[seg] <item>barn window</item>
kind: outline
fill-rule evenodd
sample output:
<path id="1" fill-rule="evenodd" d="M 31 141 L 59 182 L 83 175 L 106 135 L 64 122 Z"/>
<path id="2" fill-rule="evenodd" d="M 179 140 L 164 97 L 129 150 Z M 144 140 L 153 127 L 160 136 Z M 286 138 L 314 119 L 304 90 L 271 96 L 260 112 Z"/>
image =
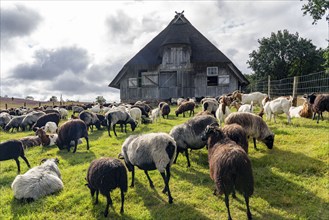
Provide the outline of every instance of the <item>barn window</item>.
<path id="1" fill-rule="evenodd" d="M 225 85 L 230 83 L 230 79 L 229 75 L 222 75 L 218 76 L 218 84 L 221 85 Z"/>
<path id="2" fill-rule="evenodd" d="M 218 67 L 207 67 L 207 76 L 218 76 Z"/>
<path id="3" fill-rule="evenodd" d="M 145 86 L 158 86 L 158 75 L 157 73 L 149 72 L 143 72 L 142 75 L 142 85 Z"/>
<path id="4" fill-rule="evenodd" d="M 136 88 L 138 84 L 137 82 L 137 78 L 129 78 L 128 81 L 128 87 L 131 88 Z"/>
<path id="5" fill-rule="evenodd" d="M 218 67 L 207 67 L 207 86 L 218 86 Z"/>

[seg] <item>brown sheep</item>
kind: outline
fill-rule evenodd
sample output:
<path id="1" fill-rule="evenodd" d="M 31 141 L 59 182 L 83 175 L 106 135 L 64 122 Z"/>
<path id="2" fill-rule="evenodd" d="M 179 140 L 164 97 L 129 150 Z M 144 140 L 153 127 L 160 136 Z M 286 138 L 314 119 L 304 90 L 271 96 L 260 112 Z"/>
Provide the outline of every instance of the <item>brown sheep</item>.
<path id="1" fill-rule="evenodd" d="M 192 101 L 188 101 L 186 102 L 185 102 L 180 105 L 175 112 L 175 113 L 178 118 L 178 115 L 183 113 L 183 117 L 185 117 L 185 113 L 186 111 L 190 111 L 190 118 L 192 114 L 192 112 L 194 117 L 194 113 L 195 103 Z"/>

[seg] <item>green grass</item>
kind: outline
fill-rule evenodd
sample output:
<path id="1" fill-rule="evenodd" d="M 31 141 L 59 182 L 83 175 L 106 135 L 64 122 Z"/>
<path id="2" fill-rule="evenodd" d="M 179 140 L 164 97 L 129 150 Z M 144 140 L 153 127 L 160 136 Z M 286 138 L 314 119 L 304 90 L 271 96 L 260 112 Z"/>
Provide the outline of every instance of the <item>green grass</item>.
<path id="1" fill-rule="evenodd" d="M 288 125 L 283 115 L 279 117 L 277 123 L 268 122 L 269 126 L 275 134 L 274 148 L 270 151 L 263 143 L 258 143 L 259 150 L 255 151 L 250 140 L 249 155 L 252 161 L 255 183 L 255 191 L 250 200 L 251 211 L 255 219 L 329 219 L 329 116 L 326 112 L 325 119 L 318 124 L 310 119 L 298 118 L 292 119 L 293 125 Z M 106 198 L 100 195 L 98 205 L 94 205 L 88 189 L 85 185 L 85 178 L 88 167 L 92 160 L 104 156 L 117 157 L 123 142 L 130 134 L 156 132 L 160 131 L 169 132 L 173 126 L 182 123 L 188 119 L 181 116 L 177 118 L 171 113 L 169 120 L 163 119 L 157 124 L 140 125 L 133 133 L 128 127 L 128 134 L 121 133 L 117 128 L 118 137 L 109 137 L 106 130 L 90 132 L 90 150 L 86 151 L 86 143 L 79 145 L 76 153 L 61 151 L 56 147 L 34 147 L 27 150 L 26 154 L 32 166 L 37 166 L 42 158 L 58 157 L 60 161 L 59 167 L 61 171 L 65 189 L 59 193 L 45 197 L 31 203 L 26 203 L 15 200 L 10 186 L 16 175 L 17 167 L 13 160 L 0 162 L 0 219 L 102 219 L 106 203 Z M 207 157 L 207 149 L 190 152 L 191 167 L 187 168 L 186 158 L 180 154 L 176 163 L 172 167 L 172 177 L 170 181 L 171 192 L 174 199 L 174 204 L 168 204 L 168 197 L 161 192 L 164 186 L 162 178 L 158 171 L 149 172 L 156 189 L 150 189 L 146 176 L 142 170 L 136 169 L 135 187 L 127 190 L 125 204 L 125 213 L 120 215 L 120 193 L 118 189 L 114 190 L 111 194 L 114 206 L 110 208 L 108 218 L 119 219 L 227 219 L 227 214 L 223 197 L 217 197 L 212 194 L 214 185 L 209 176 Z M 246 219 L 246 209 L 243 197 L 238 194 L 237 200 L 230 198 L 230 206 L 233 219 Z M 18 138 L 33 134 L 33 132 L 22 132 L 6 133 L 1 131 L 0 136 L 1 141 Z M 29 169 L 21 158 L 21 173 L 25 173 Z M 130 172 L 128 177 L 129 185 L 131 180 Z"/>

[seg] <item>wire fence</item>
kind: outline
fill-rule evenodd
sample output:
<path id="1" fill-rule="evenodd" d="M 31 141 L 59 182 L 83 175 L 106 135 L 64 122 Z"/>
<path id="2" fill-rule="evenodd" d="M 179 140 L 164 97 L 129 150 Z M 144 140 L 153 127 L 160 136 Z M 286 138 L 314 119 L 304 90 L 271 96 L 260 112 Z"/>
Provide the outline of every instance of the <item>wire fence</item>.
<path id="1" fill-rule="evenodd" d="M 267 80 L 258 81 L 249 86 L 251 91 L 257 91 L 262 92 L 268 94 L 272 97 L 283 96 L 296 95 L 294 96 L 300 95 L 307 94 L 315 92 L 316 93 L 329 93 L 329 72 L 322 71 L 322 72 L 313 73 L 306 75 L 287 78 L 282 79 L 278 80 L 270 80 L 270 78 Z"/>

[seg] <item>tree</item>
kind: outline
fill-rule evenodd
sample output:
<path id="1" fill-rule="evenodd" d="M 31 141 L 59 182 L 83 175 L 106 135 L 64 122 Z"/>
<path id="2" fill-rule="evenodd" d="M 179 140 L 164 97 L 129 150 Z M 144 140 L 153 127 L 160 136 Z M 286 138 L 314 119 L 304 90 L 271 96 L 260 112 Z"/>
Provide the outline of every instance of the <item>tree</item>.
<path id="1" fill-rule="evenodd" d="M 302 7 L 303 15 L 309 14 L 313 19 L 313 20 L 312 24 L 316 24 L 318 20 L 322 19 L 326 12 L 329 8 L 329 1 L 327 0 L 308 0 L 308 3 L 303 5 Z M 327 16 L 326 19 L 329 20 L 329 16 Z"/>
<path id="2" fill-rule="evenodd" d="M 266 79 L 269 74 L 272 79 L 280 79 L 292 76 L 296 76 L 305 75 L 309 73 L 316 72 L 324 70 L 323 64 L 324 62 L 323 53 L 322 49 L 317 50 L 310 40 L 300 38 L 298 33 L 294 34 L 290 34 L 286 29 L 276 34 L 272 32 L 271 37 L 258 40 L 259 46 L 258 50 L 252 51 L 249 55 L 250 59 L 246 62 L 254 72 L 256 78 L 261 79 Z"/>
<path id="3" fill-rule="evenodd" d="M 26 96 L 26 98 L 24 99 L 31 100 L 33 101 L 34 99 L 34 97 L 30 96 Z"/>
<path id="4" fill-rule="evenodd" d="M 58 98 L 56 96 L 52 96 L 49 101 L 52 102 L 57 102 L 58 100 Z"/>
<path id="5" fill-rule="evenodd" d="M 106 101 L 106 99 L 102 96 L 97 96 L 96 99 L 96 103 L 99 103 L 101 105 L 105 103 Z"/>

